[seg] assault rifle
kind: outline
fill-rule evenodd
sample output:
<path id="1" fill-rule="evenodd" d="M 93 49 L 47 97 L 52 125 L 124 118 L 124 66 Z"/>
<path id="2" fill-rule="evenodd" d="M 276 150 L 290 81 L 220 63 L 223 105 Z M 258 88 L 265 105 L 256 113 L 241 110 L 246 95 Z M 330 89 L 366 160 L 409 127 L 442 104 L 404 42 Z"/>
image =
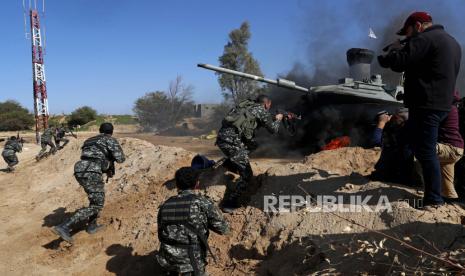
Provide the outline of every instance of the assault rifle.
<path id="1" fill-rule="evenodd" d="M 21 147 L 25 147 L 24 146 L 25 141 L 23 137 L 20 137 L 19 132 L 18 132 L 16 137 L 18 142 L 21 144 Z"/>
<path id="2" fill-rule="evenodd" d="M 113 177 L 114 177 L 115 173 L 115 163 L 112 159 L 112 161 L 110 161 L 110 164 L 108 170 L 105 172 L 107 176 L 106 183 L 108 183 L 109 179 Z"/>
<path id="3" fill-rule="evenodd" d="M 283 109 L 278 109 L 276 113 L 277 114 L 281 114 L 283 115 L 283 119 L 282 121 L 284 128 L 288 131 L 291 136 L 295 135 L 296 131 L 296 125 L 297 121 L 302 119 L 302 116 L 289 111 L 281 110 Z"/>
<path id="4" fill-rule="evenodd" d="M 77 139 L 77 135 L 74 133 L 73 132 L 70 128 L 69 131 L 74 138 Z"/>

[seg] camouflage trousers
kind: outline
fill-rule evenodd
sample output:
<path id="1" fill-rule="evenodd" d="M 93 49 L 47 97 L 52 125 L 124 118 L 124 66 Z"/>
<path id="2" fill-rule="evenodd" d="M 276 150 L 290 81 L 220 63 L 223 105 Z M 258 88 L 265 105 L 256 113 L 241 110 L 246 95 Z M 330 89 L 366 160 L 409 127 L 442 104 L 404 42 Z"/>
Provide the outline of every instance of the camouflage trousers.
<path id="1" fill-rule="evenodd" d="M 37 156 L 38 159 L 40 159 L 46 155 L 47 146 L 50 146 L 50 150 L 48 154 L 55 154 L 57 150 L 54 143 L 50 140 L 48 141 L 41 141 L 41 149 Z"/>
<path id="2" fill-rule="evenodd" d="M 249 151 L 245 145 L 240 139 L 239 137 L 230 136 L 224 137 L 219 135 L 216 143 L 220 150 L 226 155 L 227 161 L 223 164 L 226 168 L 234 173 L 238 173 L 240 177 L 236 185 L 236 189 L 230 192 L 228 197 L 232 200 L 237 200 L 244 192 L 247 188 L 248 183 L 249 183 L 253 176 L 253 172 L 249 160 Z"/>
<path id="3" fill-rule="evenodd" d="M 83 173 L 76 173 L 75 177 L 78 182 L 84 189 L 87 194 L 89 202 L 89 206 L 78 209 L 73 215 L 70 220 L 73 224 L 85 221 L 90 221 L 98 218 L 99 214 L 103 208 L 104 204 L 105 197 L 104 184 L 102 174 L 90 172 Z"/>
<path id="4" fill-rule="evenodd" d="M 58 137 L 55 139 L 56 147 L 61 148 L 65 147 L 69 142 L 70 140 L 64 137 Z M 63 144 L 61 147 L 60 144 L 62 141 L 63 143 Z"/>
<path id="5" fill-rule="evenodd" d="M 12 150 L 4 150 L 2 153 L 2 157 L 9 167 L 12 167 L 18 164 L 19 162 L 15 152 Z"/>
<path id="6" fill-rule="evenodd" d="M 198 276 L 193 273 L 194 268 L 192 264 L 188 249 L 165 244 L 162 242 L 159 252 L 156 256 L 157 261 L 164 271 L 165 275 L 169 275 Z M 205 250 L 197 247 L 193 247 L 192 251 L 192 255 L 194 264 L 198 270 L 200 276 L 205 276 L 206 258 L 206 254 Z"/>

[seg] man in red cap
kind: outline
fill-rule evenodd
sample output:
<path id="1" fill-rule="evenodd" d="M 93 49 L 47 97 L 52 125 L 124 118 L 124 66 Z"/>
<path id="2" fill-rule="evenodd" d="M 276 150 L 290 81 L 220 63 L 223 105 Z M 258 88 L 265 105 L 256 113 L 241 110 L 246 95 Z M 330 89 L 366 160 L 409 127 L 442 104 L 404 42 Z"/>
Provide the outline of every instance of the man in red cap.
<path id="1" fill-rule="evenodd" d="M 432 18 L 427 12 L 415 12 L 408 17 L 402 28 L 397 34 L 408 37 L 404 47 L 398 41 L 389 47 L 387 54 L 377 57 L 381 67 L 390 68 L 396 72 L 405 72 L 404 91 L 405 89 L 404 102 L 405 106 L 409 108 L 409 119 L 407 125 L 411 134 L 411 145 L 417 158 L 422 166 L 425 185 L 424 202 L 425 206 L 435 207 L 444 203 L 441 193 L 441 177 L 440 164 L 436 152 L 436 146 L 438 139 L 438 130 L 441 123 L 447 116 L 451 109 L 457 76 L 460 68 L 461 48 L 455 39 L 447 33 L 442 25 L 433 25 Z"/>

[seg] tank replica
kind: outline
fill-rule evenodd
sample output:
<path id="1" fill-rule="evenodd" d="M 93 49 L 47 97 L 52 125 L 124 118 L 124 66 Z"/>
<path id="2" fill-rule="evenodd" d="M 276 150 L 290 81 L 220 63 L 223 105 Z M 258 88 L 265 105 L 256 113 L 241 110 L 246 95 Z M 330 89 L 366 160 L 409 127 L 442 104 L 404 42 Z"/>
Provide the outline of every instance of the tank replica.
<path id="1" fill-rule="evenodd" d="M 197 64 L 200 67 L 222 73 L 230 74 L 241 77 L 266 83 L 272 84 L 277 86 L 312 94 L 334 96 L 347 98 L 351 99 L 353 103 L 375 103 L 393 105 L 402 105 L 403 86 L 398 86 L 394 89 L 390 90 L 386 88 L 386 84 L 383 84 L 381 75 L 371 75 L 371 63 L 374 56 L 374 52 L 368 49 L 352 48 L 347 51 L 347 59 L 349 66 L 350 76 L 339 80 L 339 84 L 312 87 L 308 88 L 296 85 L 296 83 L 290 80 L 279 78 L 275 80 L 229 69 L 206 64 Z"/>

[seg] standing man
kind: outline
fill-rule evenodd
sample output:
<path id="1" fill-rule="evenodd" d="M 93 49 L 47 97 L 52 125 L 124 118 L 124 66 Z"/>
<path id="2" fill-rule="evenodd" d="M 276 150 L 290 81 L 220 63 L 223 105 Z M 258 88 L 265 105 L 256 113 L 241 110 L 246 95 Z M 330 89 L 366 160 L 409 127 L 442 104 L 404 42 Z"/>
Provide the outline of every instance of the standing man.
<path id="1" fill-rule="evenodd" d="M 47 127 L 49 128 L 45 129 L 41 137 L 41 150 L 36 157 L 36 161 L 40 161 L 43 158 L 51 154 L 55 154 L 57 150 L 55 145 L 52 140 L 52 138 L 56 139 L 56 132 L 54 128 L 52 127 Z M 47 146 L 50 146 L 50 149 L 48 153 L 46 152 L 47 148 Z"/>
<path id="2" fill-rule="evenodd" d="M 456 106 L 460 100 L 457 93 L 454 97 L 454 102 L 448 115 L 440 125 L 438 138 L 437 151 L 441 167 L 442 183 L 442 198 L 448 203 L 459 201 L 459 195 L 458 195 L 454 185 L 455 165 L 463 156 L 464 142 L 459 130 L 459 116 L 457 106 Z"/>
<path id="3" fill-rule="evenodd" d="M 212 200 L 207 197 L 195 194 L 193 190 L 198 188 L 199 184 L 199 175 L 198 171 L 190 167 L 184 167 L 175 172 L 175 177 L 176 185 L 178 189 L 178 195 L 171 197 L 160 206 L 157 218 L 158 235 L 160 242 L 160 249 L 157 258 L 159 264 L 165 271 L 166 275 L 201 276 L 206 275 L 205 271 L 207 251 L 211 252 L 208 243 L 209 229 L 223 235 L 229 233 L 229 226 L 218 209 L 214 204 Z"/>
<path id="4" fill-rule="evenodd" d="M 64 124 L 60 124 L 62 125 L 56 129 L 56 137 L 55 139 L 56 145 L 58 149 L 59 150 L 63 149 L 69 142 L 69 139 L 65 138 L 66 133 L 71 133 L 71 134 L 74 138 L 78 138 L 77 137 L 70 129 L 66 128 Z M 60 147 L 60 142 L 63 142 L 63 145 L 61 146 Z"/>
<path id="5" fill-rule="evenodd" d="M 447 33 L 442 25 L 433 25 L 432 18 L 427 12 L 415 12 L 408 17 L 403 27 L 397 34 L 408 37 L 406 44 L 403 48 L 399 41 L 390 46 L 386 55 L 379 56 L 378 60 L 381 66 L 397 72 L 405 72 L 405 79 L 404 86 L 405 90 L 404 103 L 409 109 L 409 118 L 408 123 L 411 139 L 411 144 L 415 155 L 422 167 L 425 185 L 424 206 L 436 207 L 444 203 L 441 193 L 441 173 L 439 161 L 436 152 L 436 146 L 438 139 L 438 132 L 439 126 L 449 113 L 452 103 L 456 80 L 460 68 L 461 52 L 461 47 L 454 38 Z"/>
<path id="6" fill-rule="evenodd" d="M 18 164 L 18 159 L 16 155 L 16 152 L 21 152 L 22 150 L 22 146 L 18 140 L 16 136 L 11 136 L 5 144 L 2 154 L 2 156 L 7 164 L 8 165 L 6 171 L 9 172 L 13 172 L 14 170 L 14 166 Z"/>
<path id="7" fill-rule="evenodd" d="M 72 217 L 66 220 L 59 225 L 52 228 L 52 231 L 71 244 L 73 240 L 70 234 L 70 228 L 76 224 L 83 221 L 87 221 L 88 223 L 86 231 L 90 234 L 96 233 L 102 226 L 97 224 L 97 219 L 104 205 L 105 194 L 102 174 L 106 173 L 108 177 L 112 177 L 114 173 L 114 161 L 121 163 L 125 161 L 125 157 L 122 148 L 116 139 L 112 137 L 113 131 L 113 125 L 110 123 L 102 123 L 99 130 L 100 134 L 90 138 L 85 141 L 82 148 L 81 160 L 76 163 L 74 167 L 74 175 L 79 184 L 84 188 L 89 200 L 89 206 L 77 210 Z"/>
<path id="8" fill-rule="evenodd" d="M 227 159 L 223 165 L 233 172 L 239 173 L 240 177 L 237 183 L 236 189 L 226 194 L 222 204 L 222 210 L 228 213 L 233 212 L 236 208 L 240 207 L 239 198 L 246 189 L 248 183 L 253 176 L 253 172 L 249 162 L 249 152 L 255 150 L 257 145 L 254 139 L 256 128 L 265 127 L 269 132 L 273 134 L 278 132 L 280 122 L 283 118 L 283 114 L 278 114 L 273 118 L 269 111 L 272 103 L 270 98 L 265 95 L 259 95 L 255 101 L 247 100 L 240 103 L 228 113 L 222 122 L 222 126 L 218 133 L 216 144 L 225 155 Z"/>

